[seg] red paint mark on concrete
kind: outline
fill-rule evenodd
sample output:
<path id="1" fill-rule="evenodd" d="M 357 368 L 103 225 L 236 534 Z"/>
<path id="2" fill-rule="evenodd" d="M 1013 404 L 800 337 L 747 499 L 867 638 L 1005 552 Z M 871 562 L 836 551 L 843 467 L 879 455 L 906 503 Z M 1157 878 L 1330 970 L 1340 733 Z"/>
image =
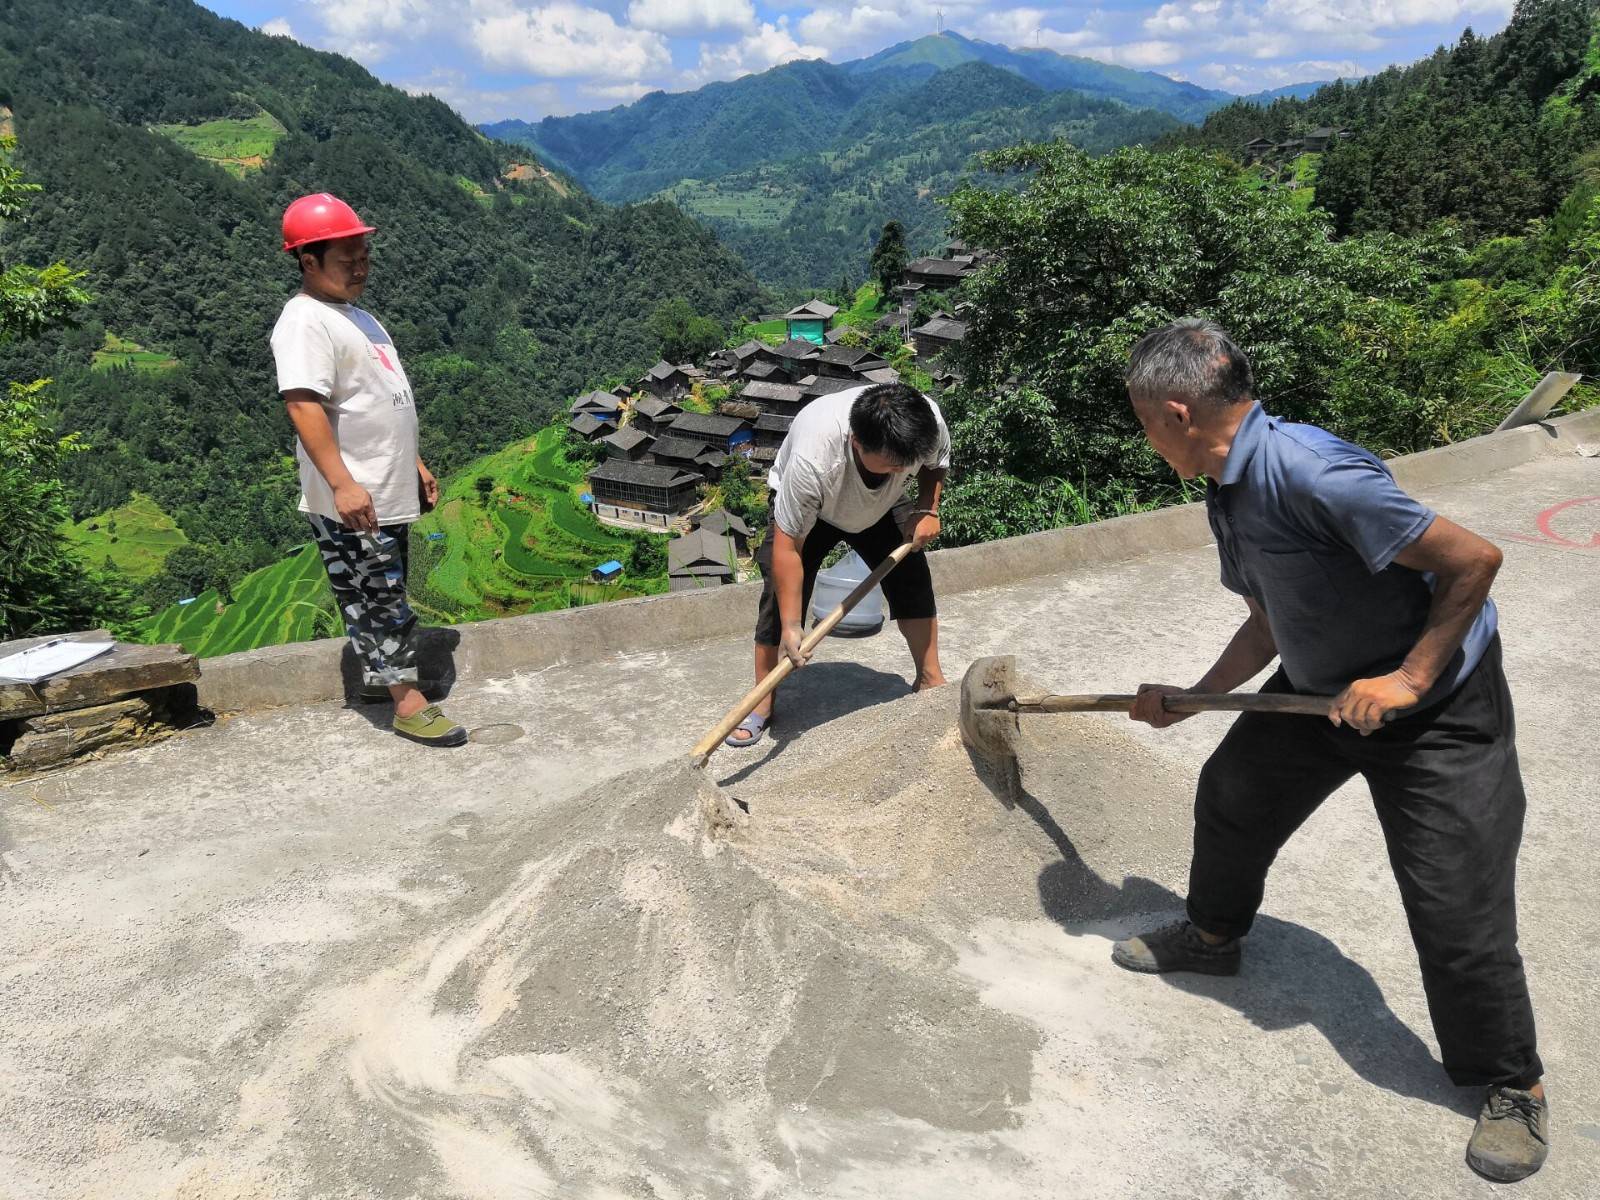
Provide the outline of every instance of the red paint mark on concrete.
<path id="1" fill-rule="evenodd" d="M 1516 534 L 1507 535 L 1512 539 L 1523 543 L 1584 551 L 1600 551 L 1600 495 L 1570 499 L 1559 503 L 1541 512 L 1534 522 L 1539 536 Z"/>

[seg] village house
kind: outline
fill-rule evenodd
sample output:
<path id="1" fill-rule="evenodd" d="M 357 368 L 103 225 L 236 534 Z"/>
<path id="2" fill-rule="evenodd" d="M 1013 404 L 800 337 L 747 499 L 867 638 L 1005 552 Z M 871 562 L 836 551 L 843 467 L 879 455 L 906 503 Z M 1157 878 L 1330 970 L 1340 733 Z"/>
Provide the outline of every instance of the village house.
<path id="1" fill-rule="evenodd" d="M 717 535 L 725 535 L 732 538 L 738 557 L 747 557 L 749 553 L 749 541 L 752 535 L 752 531 L 744 520 L 721 507 L 710 512 L 689 518 L 692 529 L 706 529 Z"/>
<path id="2" fill-rule="evenodd" d="M 746 385 L 740 397 L 743 401 L 757 405 L 763 413 L 781 414 L 793 418 L 807 401 L 800 387 L 792 384 L 756 382 Z"/>
<path id="3" fill-rule="evenodd" d="M 785 314 L 786 335 L 789 340 L 803 339 L 816 345 L 822 345 L 832 319 L 838 313 L 838 308 L 813 298 Z"/>
<path id="4" fill-rule="evenodd" d="M 587 413 L 601 420 L 608 420 L 619 424 L 623 408 L 623 400 L 613 393 L 596 390 L 581 396 L 572 403 L 569 410 L 571 416 L 575 417 Z"/>
<path id="5" fill-rule="evenodd" d="M 705 442 L 719 450 L 730 451 L 751 440 L 751 430 L 745 422 L 736 418 L 712 414 L 685 412 L 673 419 L 669 430 L 674 437 L 696 439 Z"/>
<path id="6" fill-rule="evenodd" d="M 849 379 L 856 377 L 862 369 L 875 369 L 889 365 L 871 350 L 841 346 L 827 346 L 820 350 L 810 362 L 815 374 Z"/>
<path id="7" fill-rule="evenodd" d="M 856 378 L 843 378 L 832 376 L 811 375 L 800 380 L 796 385 L 801 391 L 802 405 L 820 397 L 862 386 L 864 381 Z"/>
<path id="8" fill-rule="evenodd" d="M 649 369 L 638 381 L 638 387 L 661 399 L 676 399 L 684 395 L 690 390 L 693 380 L 684 366 L 672 364 L 662 360 Z"/>
<path id="9" fill-rule="evenodd" d="M 1248 165 L 1258 162 L 1272 153 L 1276 144 L 1270 139 L 1263 137 L 1257 137 L 1244 145 L 1243 150 L 1244 161 Z"/>
<path id="10" fill-rule="evenodd" d="M 674 436 L 669 433 L 656 439 L 647 456 L 647 460 L 659 465 L 692 472 L 704 480 L 711 481 L 719 477 L 728 457 L 727 453 L 700 440 L 686 437 Z"/>
<path id="11" fill-rule="evenodd" d="M 950 259 L 934 257 L 923 257 L 911 261 L 905 269 L 902 281 L 904 286 L 918 286 L 937 291 L 948 290 L 955 287 L 974 270 L 971 260 Z"/>
<path id="12" fill-rule="evenodd" d="M 645 395 L 636 400 L 633 405 L 632 426 L 646 433 L 654 435 L 659 434 L 673 419 L 684 411 L 679 404 L 649 395 Z"/>
<path id="13" fill-rule="evenodd" d="M 780 446 L 793 423 L 794 417 L 776 412 L 764 412 L 757 419 L 754 426 L 754 441 L 756 448 L 765 447 L 776 448 Z"/>
<path id="14" fill-rule="evenodd" d="M 668 543 L 668 568 L 669 590 L 675 592 L 731 584 L 736 580 L 736 549 L 732 537 L 701 527 Z"/>
<path id="15" fill-rule="evenodd" d="M 647 454 L 654 440 L 651 435 L 640 430 L 634 425 L 628 425 L 601 439 L 608 454 L 637 462 Z"/>
<path id="16" fill-rule="evenodd" d="M 937 312 L 925 323 L 912 330 L 912 336 L 918 360 L 932 359 L 958 343 L 966 336 L 967 325 L 942 312 Z"/>
<path id="17" fill-rule="evenodd" d="M 789 377 L 787 372 L 780 363 L 763 359 L 756 359 L 740 370 L 740 377 L 748 381 L 766 381 L 787 382 Z"/>
<path id="18" fill-rule="evenodd" d="M 588 441 L 595 441 L 616 431 L 617 425 L 615 421 L 608 419 L 601 419 L 590 413 L 582 413 L 572 419 L 567 426 L 569 430 Z"/>
<path id="19" fill-rule="evenodd" d="M 1304 151 L 1308 153 L 1321 153 L 1326 151 L 1338 137 L 1338 131 L 1332 127 L 1319 127 L 1306 134 L 1303 140 Z"/>
<path id="20" fill-rule="evenodd" d="M 791 380 L 810 372 L 809 364 L 819 352 L 819 347 L 804 339 L 791 339 L 775 348 L 774 352 L 779 364 Z"/>
<path id="21" fill-rule="evenodd" d="M 858 375 L 861 382 L 876 385 L 887 385 L 899 383 L 901 378 L 899 372 L 891 367 L 886 366 L 863 371 Z"/>
<path id="22" fill-rule="evenodd" d="M 634 462 L 619 458 L 607 458 L 589 472 L 588 481 L 595 503 L 594 513 L 602 519 L 665 528 L 695 503 L 702 480 L 698 474 L 677 467 Z"/>

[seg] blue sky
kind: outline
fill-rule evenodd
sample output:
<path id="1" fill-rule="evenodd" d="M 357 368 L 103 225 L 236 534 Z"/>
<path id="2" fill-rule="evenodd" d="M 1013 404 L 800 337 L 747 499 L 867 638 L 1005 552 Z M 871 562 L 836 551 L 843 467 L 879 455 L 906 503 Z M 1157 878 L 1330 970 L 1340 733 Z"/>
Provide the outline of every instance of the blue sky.
<path id="1" fill-rule="evenodd" d="M 209 0 L 206 7 L 255 27 L 353 57 L 381 78 L 411 91 L 438 95 L 475 123 L 514 115 L 525 119 L 612 107 L 657 89 L 683 91 L 805 57 L 845 61 L 934 31 L 941 16 L 946 29 L 1011 46 L 1038 45 L 1239 92 L 1313 79 L 1352 76 L 1422 57 L 1469 25 L 1481 33 L 1498 31 L 1509 17 L 1512 0 L 1171 0 L 1165 3 L 1012 4 L 975 0 L 834 0 L 805 4 L 770 4 L 756 0 Z"/>

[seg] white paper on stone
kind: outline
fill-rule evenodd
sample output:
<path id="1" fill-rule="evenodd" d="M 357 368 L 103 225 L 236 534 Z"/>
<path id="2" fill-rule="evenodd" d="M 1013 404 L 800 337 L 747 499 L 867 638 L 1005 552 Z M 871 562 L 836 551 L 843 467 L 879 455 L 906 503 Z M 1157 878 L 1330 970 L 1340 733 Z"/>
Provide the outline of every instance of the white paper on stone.
<path id="1" fill-rule="evenodd" d="M 80 665 L 113 649 L 115 642 L 75 642 L 56 640 L 7 655 L 0 659 L 0 678 L 32 684 Z"/>

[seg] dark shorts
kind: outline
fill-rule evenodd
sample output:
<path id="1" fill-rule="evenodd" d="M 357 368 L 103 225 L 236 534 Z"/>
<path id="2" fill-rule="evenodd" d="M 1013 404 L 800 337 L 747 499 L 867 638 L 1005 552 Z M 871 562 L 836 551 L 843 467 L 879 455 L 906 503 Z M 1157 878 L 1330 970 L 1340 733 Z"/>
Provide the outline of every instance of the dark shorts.
<path id="1" fill-rule="evenodd" d="M 803 568 L 802 621 L 807 620 L 816 577 L 823 560 L 842 540 L 860 555 L 870 568 L 878 567 L 903 541 L 902 529 L 913 508 L 908 501 L 901 501 L 876 524 L 858 533 L 846 533 L 819 519 L 806 536 L 800 549 Z M 931 576 L 925 551 L 908 555 L 881 583 L 891 620 L 931 619 L 937 615 Z M 781 618 L 771 574 L 774 527 L 770 525 L 755 556 L 764 584 L 759 604 L 754 641 L 759 645 L 778 646 L 781 639 Z"/>

